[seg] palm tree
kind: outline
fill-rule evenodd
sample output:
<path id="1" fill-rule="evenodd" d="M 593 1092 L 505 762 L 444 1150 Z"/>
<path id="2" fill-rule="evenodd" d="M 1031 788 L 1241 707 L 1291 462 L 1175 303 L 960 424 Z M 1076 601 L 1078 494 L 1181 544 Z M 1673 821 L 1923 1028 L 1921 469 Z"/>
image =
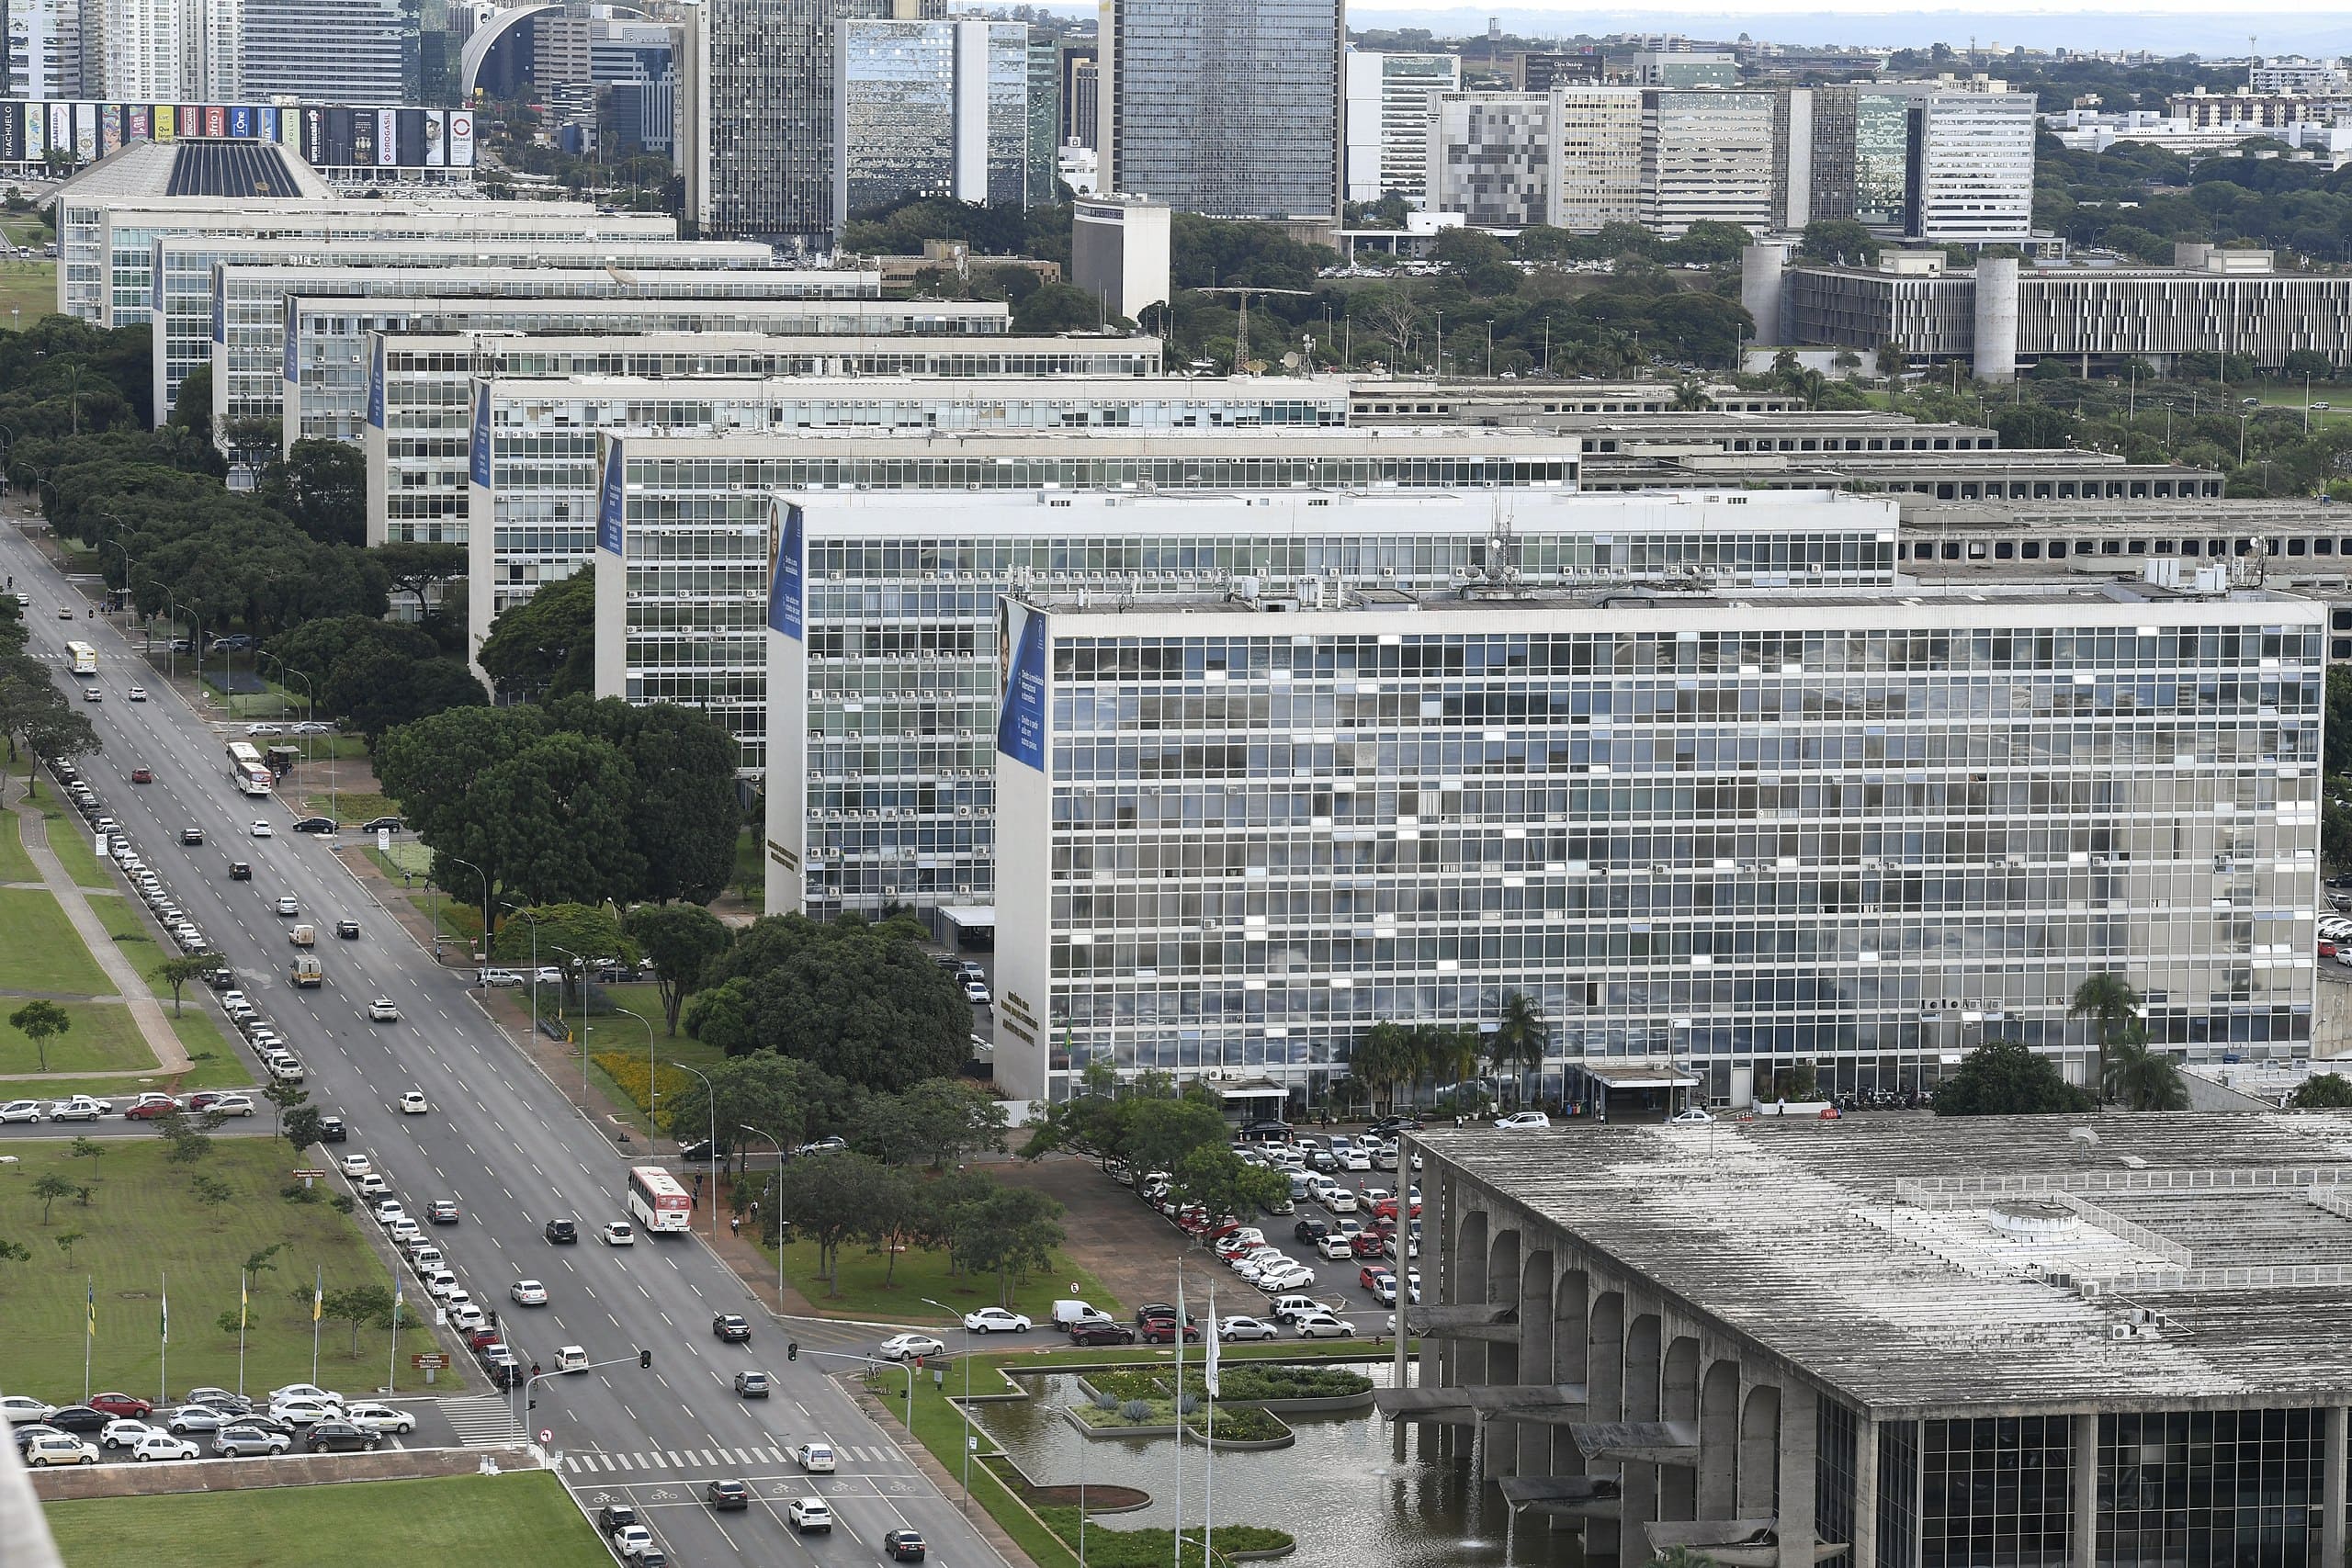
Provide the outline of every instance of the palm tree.
<path id="1" fill-rule="evenodd" d="M 1701 412 L 1715 408 L 1714 400 L 1695 382 L 1686 380 L 1677 384 L 1669 407 L 1678 412 Z"/>
<path id="2" fill-rule="evenodd" d="M 1349 1065 L 1352 1077 L 1389 1102 L 1394 1110 L 1396 1087 L 1419 1077 L 1419 1055 L 1410 1030 L 1395 1022 L 1384 1021 L 1372 1025 L 1359 1036 L 1350 1053 Z"/>
<path id="3" fill-rule="evenodd" d="M 2102 1089 L 2109 1099 L 2118 1100 L 2133 1111 L 2175 1111 L 2189 1109 L 2189 1098 L 2179 1073 L 2169 1056 L 2149 1049 L 2144 1029 L 2136 1020 L 2106 1050 L 2102 1063 Z"/>
<path id="4" fill-rule="evenodd" d="M 2098 1050 L 2097 1081 L 2103 1091 L 2108 1077 L 2108 1056 L 2110 1044 L 2138 1022 L 2143 1005 L 2140 995 L 2120 972 L 2109 971 L 2088 976 L 2075 989 L 2068 1013 L 2069 1018 L 2091 1018 L 2096 1021 Z"/>
<path id="5" fill-rule="evenodd" d="M 1500 1020 L 1491 1043 L 1497 1062 L 1513 1066 L 1522 1079 L 1527 1071 L 1540 1074 L 1550 1050 L 1551 1032 L 1538 1007 L 1522 993 L 1514 990 L 1504 997 Z"/>
<path id="6" fill-rule="evenodd" d="M 1476 1030 L 1453 1030 L 1435 1025 L 1423 1025 L 1426 1068 L 1437 1082 L 1457 1085 L 1456 1106 L 1461 1104 L 1460 1086 L 1477 1077 L 1483 1058 L 1481 1038 Z"/>

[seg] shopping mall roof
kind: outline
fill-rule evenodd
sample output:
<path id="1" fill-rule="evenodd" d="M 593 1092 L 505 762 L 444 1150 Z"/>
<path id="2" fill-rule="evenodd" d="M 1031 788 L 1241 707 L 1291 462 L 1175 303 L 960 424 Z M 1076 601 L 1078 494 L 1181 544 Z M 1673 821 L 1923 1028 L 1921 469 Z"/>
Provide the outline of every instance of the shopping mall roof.
<path id="1" fill-rule="evenodd" d="M 258 141 L 196 140 L 166 142 L 133 141 L 81 171 L 58 189 L 60 197 L 121 202 L 144 198 L 192 197 L 324 200 L 333 197 L 333 190 L 299 153 L 281 145 Z"/>
<path id="2" fill-rule="evenodd" d="M 1693 1125 L 1574 1125 L 1547 1132 L 1452 1129 L 1420 1134 L 1433 1173 L 1449 1165 L 1618 1268 L 1881 1416 L 1987 1407 L 2074 1409 L 2342 1404 L 2352 1395 L 2352 1113 L 2277 1113 L 1942 1119 L 1908 1115 Z"/>

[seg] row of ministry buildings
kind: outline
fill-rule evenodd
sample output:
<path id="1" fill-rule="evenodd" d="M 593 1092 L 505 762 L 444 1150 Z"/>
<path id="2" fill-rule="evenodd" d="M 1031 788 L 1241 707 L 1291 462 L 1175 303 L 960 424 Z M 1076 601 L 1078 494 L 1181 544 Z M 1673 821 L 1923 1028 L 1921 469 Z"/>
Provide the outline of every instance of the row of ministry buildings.
<path id="1" fill-rule="evenodd" d="M 653 220 L 530 208 L 577 232 L 542 248 L 467 202 L 178 196 L 93 184 L 61 197 L 62 305 L 95 320 L 154 327 L 158 418 L 188 368 L 209 365 L 220 417 L 357 445 L 367 456 L 368 536 L 464 546 L 474 649 L 497 615 L 551 582 L 593 574 L 597 692 L 704 707 L 738 736 L 746 792 L 762 795 L 768 908 L 829 915 L 911 908 L 946 941 L 994 939 L 996 1075 L 1017 1096 L 1054 1097 L 1091 1060 L 1211 1077 L 1236 1100 L 1321 1099 L 1365 1027 L 1388 1019 L 1490 1031 L 1514 993 L 1535 1002 L 1553 1036 L 1527 1093 L 1572 1100 L 1611 1073 L 1652 1074 L 1728 1100 L 1784 1066 L 1854 1089 L 1928 1084 L 1983 1039 L 2022 1038 L 2084 1077 L 2090 1043 L 2065 1008 L 2086 975 L 2121 969 L 2147 998 L 2152 1037 L 2192 1059 L 2306 1055 L 2312 1033 L 2322 690 L 2328 661 L 2352 656 L 2352 534 L 2324 506 L 2222 499 L 2217 475 L 2089 453 L 2004 451 L 1992 430 L 1873 413 L 1819 414 L 1732 388 L 1689 412 L 1662 385 L 1170 377 L 1150 337 L 1014 333 L 1001 305 L 887 299 L 874 274 L 776 266 L 763 248 L 678 240 Z"/>

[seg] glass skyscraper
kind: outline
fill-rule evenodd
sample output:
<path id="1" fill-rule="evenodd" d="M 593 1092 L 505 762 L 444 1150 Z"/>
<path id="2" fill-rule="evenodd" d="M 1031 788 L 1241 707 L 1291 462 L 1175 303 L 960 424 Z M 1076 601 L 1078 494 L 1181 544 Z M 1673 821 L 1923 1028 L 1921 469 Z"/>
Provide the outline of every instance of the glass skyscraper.
<path id="1" fill-rule="evenodd" d="M 1022 206 L 1027 198 L 1030 126 L 1029 30 L 1024 24 L 975 20 L 847 20 L 840 24 L 835 53 L 835 206 L 842 218 L 915 197 L 941 197 L 989 205 Z"/>

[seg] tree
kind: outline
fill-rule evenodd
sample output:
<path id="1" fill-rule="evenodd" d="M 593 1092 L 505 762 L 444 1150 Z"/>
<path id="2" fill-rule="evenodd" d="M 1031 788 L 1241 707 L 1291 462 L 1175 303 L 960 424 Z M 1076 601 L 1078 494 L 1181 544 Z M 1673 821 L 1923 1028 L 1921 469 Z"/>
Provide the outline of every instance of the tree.
<path id="1" fill-rule="evenodd" d="M 321 438 L 297 439 L 289 452 L 267 464 L 255 485 L 255 498 L 285 515 L 309 536 L 322 543 L 357 547 L 365 544 L 367 513 L 367 469 L 364 451 L 345 442 Z"/>
<path id="2" fill-rule="evenodd" d="M 912 1176 L 902 1168 L 886 1166 L 875 1171 L 865 1200 L 864 1236 L 882 1250 L 886 1260 L 885 1289 L 894 1285 L 896 1262 L 910 1232 L 917 1230 L 928 1212 L 919 1187 Z"/>
<path id="3" fill-rule="evenodd" d="M 1676 412 L 1700 412 L 1713 409 L 1716 406 L 1714 401 L 1696 381 L 1685 380 L 1677 384 L 1670 405 Z"/>
<path id="4" fill-rule="evenodd" d="M 1497 1066 L 1510 1066 L 1518 1075 L 1541 1072 L 1550 1051 L 1551 1032 L 1537 1005 L 1521 992 L 1512 991 L 1504 996 L 1500 1021 L 1490 1042 Z"/>
<path id="5" fill-rule="evenodd" d="M 72 1195 L 75 1185 L 55 1171 L 46 1171 L 33 1182 L 29 1190 L 31 1196 L 42 1203 L 41 1225 L 50 1225 L 51 1206 L 56 1200 Z"/>
<path id="6" fill-rule="evenodd" d="M 513 911 L 491 949 L 492 958 L 508 963 L 527 962 L 536 953 L 542 962 L 558 962 L 569 974 L 574 966 L 554 951 L 559 948 L 578 960 L 614 960 L 633 967 L 639 956 L 613 909 L 603 904 L 567 903 L 526 908 Z"/>
<path id="7" fill-rule="evenodd" d="M 1211 1216 L 1229 1215 L 1245 1220 L 1288 1194 L 1288 1176 L 1282 1171 L 1245 1163 L 1225 1143 L 1199 1145 L 1183 1156 L 1170 1170 L 1172 1190 L 1183 1201 L 1199 1204 Z"/>
<path id="8" fill-rule="evenodd" d="M 317 691 L 321 705 L 366 736 L 372 746 L 389 730 L 452 708 L 486 705 L 490 694 L 460 660 L 447 658 L 416 659 L 379 640 L 356 646 L 337 659 Z"/>
<path id="9" fill-rule="evenodd" d="M 276 1079 L 263 1090 L 264 1097 L 273 1105 L 273 1137 L 282 1135 L 284 1116 L 288 1112 L 304 1105 L 309 1098 L 307 1091 L 299 1084 L 287 1079 Z"/>
<path id="10" fill-rule="evenodd" d="M 2102 1063 L 2102 1089 L 2107 1098 L 2120 1101 L 2132 1111 L 2176 1111 L 2190 1109 L 2188 1092 L 2172 1059 L 2149 1048 L 2143 1026 L 2135 1019 L 2107 1049 Z"/>
<path id="11" fill-rule="evenodd" d="M 2290 1107 L 2297 1109 L 2352 1109 L 2352 1079 L 2342 1074 L 2330 1072 L 2312 1075 L 2299 1087 L 2289 1101 Z"/>
<path id="12" fill-rule="evenodd" d="M 1936 1088 L 1934 1108 L 1939 1116 L 2073 1113 L 2094 1109 L 2090 1094 L 2064 1082 L 2054 1063 L 2018 1041 L 1989 1041 L 1968 1055 L 1958 1070 Z"/>
<path id="13" fill-rule="evenodd" d="M 152 973 L 170 987 L 175 1003 L 175 1016 L 180 1015 L 183 1003 L 183 987 L 188 981 L 199 979 L 221 967 L 224 961 L 219 953 L 204 953 L 164 959 Z"/>
<path id="14" fill-rule="evenodd" d="M 227 1182 L 209 1173 L 198 1172 L 191 1177 L 189 1185 L 193 1194 L 209 1207 L 216 1207 L 229 1201 L 234 1194 L 234 1189 Z"/>
<path id="15" fill-rule="evenodd" d="M 1991 420 L 2004 449 L 2053 449 L 2075 446 L 2081 421 L 2071 412 L 2046 404 L 2032 403 L 1997 410 Z"/>
<path id="16" fill-rule="evenodd" d="M 634 783 L 628 761 L 612 743 L 576 733 L 557 732 L 537 741 L 484 773 L 472 802 L 462 846 L 480 852 L 465 856 L 491 871 L 499 885 L 519 890 L 534 904 L 602 901 L 611 889 L 634 886 L 643 871 L 628 835 Z"/>
<path id="17" fill-rule="evenodd" d="M 1891 392 L 1899 391 L 1901 376 L 1907 367 L 1907 355 L 1900 342 L 1890 339 L 1882 343 L 1875 352 L 1874 362 L 1878 372 L 1887 379 Z"/>
<path id="18" fill-rule="evenodd" d="M 395 1304 L 391 1294 L 380 1286 L 368 1284 L 325 1292 L 319 1311 L 328 1320 L 347 1323 L 351 1327 L 350 1359 L 356 1359 L 359 1354 L 358 1337 L 362 1328 L 390 1325 Z"/>
<path id="19" fill-rule="evenodd" d="M 77 1230 L 74 1230 L 59 1234 L 51 1239 L 64 1254 L 67 1265 L 70 1267 L 74 1247 L 81 1240 L 85 1238 L 85 1233 Z"/>
<path id="20" fill-rule="evenodd" d="M 692 905 L 643 905 L 630 910 L 625 928 L 646 958 L 651 960 L 669 1035 L 675 1036 L 683 1002 L 699 985 L 710 963 L 728 949 L 734 938 L 728 926 L 706 908 Z"/>
<path id="21" fill-rule="evenodd" d="M 1012 317 L 1012 330 L 1017 333 L 1050 334 L 1091 330 L 1106 322 L 1102 297 L 1091 290 L 1062 283 L 1045 283 L 1021 301 Z M 1109 318 L 1111 323 L 1121 323 L 1120 318 Z"/>
<path id="22" fill-rule="evenodd" d="M 375 547 L 370 553 L 384 572 L 390 590 L 414 598 L 418 622 L 428 622 L 435 617 L 434 590 L 467 575 L 469 565 L 467 547 L 455 544 L 395 540 Z"/>
<path id="23" fill-rule="evenodd" d="M 957 1226 L 956 1254 L 967 1268 L 998 1276 L 1000 1306 L 1009 1302 L 1013 1287 L 1030 1274 L 1050 1267 L 1055 1250 L 1068 1238 L 1060 1221 L 1063 1207 L 1048 1195 L 1034 1189 L 991 1183 L 963 1208 Z"/>
<path id="24" fill-rule="evenodd" d="M 283 1134 L 297 1154 L 322 1143 L 323 1115 L 315 1106 L 300 1105 L 285 1111 L 283 1122 Z"/>
<path id="25" fill-rule="evenodd" d="M 545 700 L 594 691 L 595 572 L 589 565 L 561 581 L 542 586 L 532 597 L 510 607 L 496 617 L 476 657 L 481 668 L 506 696 Z"/>
<path id="26" fill-rule="evenodd" d="M 97 1159 L 106 1153 L 104 1145 L 95 1139 L 77 1135 L 69 1145 L 69 1156 L 79 1159 Z"/>
<path id="27" fill-rule="evenodd" d="M 2104 1089 L 2107 1079 L 2107 1054 L 2110 1043 L 2137 1022 L 2143 1011 L 2142 997 L 2120 972 L 2108 971 L 2087 976 L 2075 989 L 2068 1011 L 2069 1019 L 2090 1018 L 2097 1029 L 2098 1064 L 2094 1080 Z"/>
<path id="28" fill-rule="evenodd" d="M 1119 1156 L 1128 1163 L 1133 1181 L 1139 1187 L 1145 1177 L 1155 1170 L 1173 1174 L 1188 1155 L 1203 1145 L 1226 1146 L 1229 1135 L 1220 1109 L 1198 1082 L 1187 1084 L 1182 1094 L 1171 1097 L 1138 1096 L 1132 1106 Z"/>
<path id="29" fill-rule="evenodd" d="M 1349 1060 L 1352 1075 L 1371 1089 L 1378 1099 L 1395 1104 L 1397 1087 L 1417 1081 L 1423 1068 L 1418 1040 L 1410 1027 L 1385 1021 L 1371 1026 L 1354 1043 Z"/>
<path id="30" fill-rule="evenodd" d="M 826 1280 L 828 1295 L 838 1295 L 838 1255 L 841 1245 L 864 1234 L 868 1213 L 887 1178 L 888 1168 L 865 1155 L 853 1150 L 840 1150 L 787 1161 L 774 1192 L 773 1215 L 779 1220 L 788 1214 L 794 1226 L 819 1247 L 819 1273 Z"/>
<path id="31" fill-rule="evenodd" d="M 1875 265 L 1880 243 L 1866 226 L 1851 220 L 1820 220 L 1809 223 L 1803 229 L 1798 255 L 1806 260 L 1859 266 Z"/>
<path id="32" fill-rule="evenodd" d="M 870 1096 L 858 1113 L 856 1143 L 893 1164 L 926 1157 L 933 1170 L 943 1169 L 948 1161 L 980 1149 L 1005 1149 L 1006 1107 L 980 1086 L 960 1078 L 938 1077 L 917 1082 L 899 1094 Z"/>
<path id="33" fill-rule="evenodd" d="M 35 1043 L 41 1071 L 47 1073 L 46 1045 L 49 1039 L 65 1033 L 71 1029 L 72 1020 L 59 1005 L 44 999 L 37 999 L 9 1014 L 9 1024 Z"/>

